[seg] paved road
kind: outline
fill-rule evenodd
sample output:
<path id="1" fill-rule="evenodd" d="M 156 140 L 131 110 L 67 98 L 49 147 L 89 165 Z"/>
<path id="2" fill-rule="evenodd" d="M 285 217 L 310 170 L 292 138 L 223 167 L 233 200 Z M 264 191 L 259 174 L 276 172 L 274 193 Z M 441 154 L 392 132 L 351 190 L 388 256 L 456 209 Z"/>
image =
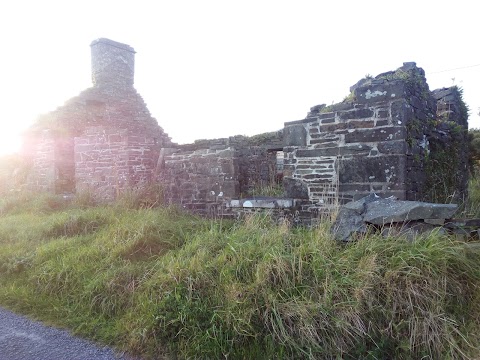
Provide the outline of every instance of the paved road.
<path id="1" fill-rule="evenodd" d="M 112 349 L 104 347 L 100 347 L 88 341 L 72 336 L 66 331 L 46 326 L 40 323 L 15 314 L 0 307 L 0 360 L 95 360 L 132 359 L 114 353 Z"/>

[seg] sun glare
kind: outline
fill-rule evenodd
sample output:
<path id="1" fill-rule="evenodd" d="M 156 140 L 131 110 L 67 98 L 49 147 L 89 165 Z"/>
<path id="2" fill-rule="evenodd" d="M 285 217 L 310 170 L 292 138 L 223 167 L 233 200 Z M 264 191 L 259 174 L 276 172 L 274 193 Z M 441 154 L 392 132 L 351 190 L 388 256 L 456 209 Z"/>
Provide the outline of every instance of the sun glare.
<path id="1" fill-rule="evenodd" d="M 0 136 L 0 156 L 6 155 L 18 152 L 20 149 L 21 144 L 22 140 L 20 135 L 11 131 L 7 131 L 3 130 L 1 135 Z"/>

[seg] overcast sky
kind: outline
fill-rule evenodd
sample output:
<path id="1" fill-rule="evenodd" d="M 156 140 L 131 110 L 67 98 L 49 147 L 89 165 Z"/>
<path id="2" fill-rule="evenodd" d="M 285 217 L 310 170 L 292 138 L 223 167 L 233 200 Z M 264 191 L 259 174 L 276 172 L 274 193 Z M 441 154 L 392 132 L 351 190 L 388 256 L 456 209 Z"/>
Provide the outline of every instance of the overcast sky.
<path id="1" fill-rule="evenodd" d="M 235 1 L 221 0 L 149 1 L 135 0 L 31 1 L 13 0 L 0 3 L 0 68 L 2 72 L 0 91 L 0 152 L 9 151 L 18 141 L 18 133 L 30 125 L 38 114 L 51 111 L 90 85 L 90 42 L 97 38 L 104 37 L 131 45 L 136 51 L 135 86 L 146 102 L 151 113 L 174 141 L 183 143 L 202 138 L 224 137 L 239 134 L 250 135 L 282 128 L 284 122 L 304 118 L 310 107 L 322 103 L 340 102 L 349 92 L 349 87 L 367 74 L 374 75 L 400 67 L 403 62 L 414 61 L 427 72 L 427 79 L 431 89 L 453 85 L 463 86 L 465 99 L 471 110 L 470 127 L 480 127 L 480 119 L 477 114 L 480 106 L 480 54 L 478 42 L 478 10 L 476 2 L 470 0 L 444 1 L 315 1 L 249 0 Z"/>

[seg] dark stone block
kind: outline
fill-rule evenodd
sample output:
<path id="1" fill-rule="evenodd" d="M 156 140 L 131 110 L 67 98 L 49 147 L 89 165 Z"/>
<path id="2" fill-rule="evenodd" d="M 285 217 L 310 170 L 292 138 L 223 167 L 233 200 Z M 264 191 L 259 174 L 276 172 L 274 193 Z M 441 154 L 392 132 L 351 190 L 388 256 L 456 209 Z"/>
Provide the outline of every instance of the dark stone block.
<path id="1" fill-rule="evenodd" d="M 342 123 L 327 125 L 321 125 L 319 130 L 323 133 L 328 132 L 333 132 L 337 130 L 355 129 L 358 128 L 373 128 L 374 126 L 374 121 L 372 120 L 366 120 L 364 121 L 351 121 Z"/>
<path id="2" fill-rule="evenodd" d="M 379 118 L 386 118 L 390 115 L 389 114 L 388 110 L 381 109 L 377 110 L 377 112 L 376 117 Z"/>
<path id="3" fill-rule="evenodd" d="M 376 125 L 378 127 L 382 126 L 386 126 L 389 125 L 389 121 L 387 120 L 377 120 Z"/>
<path id="4" fill-rule="evenodd" d="M 338 134 L 326 133 L 323 133 L 310 137 L 315 139 L 316 143 L 338 141 L 340 137 L 339 136 Z"/>
<path id="5" fill-rule="evenodd" d="M 380 142 L 377 144 L 377 148 L 380 153 L 385 154 L 406 154 L 407 149 L 407 145 L 406 141 L 402 140 L 397 140 L 399 141 L 392 141 Z"/>
<path id="6" fill-rule="evenodd" d="M 333 112 L 324 112 L 326 113 L 321 113 L 318 115 L 318 119 L 322 120 L 323 119 L 328 119 L 333 118 L 335 117 L 335 113 Z"/>
<path id="7" fill-rule="evenodd" d="M 321 119 L 321 124 L 326 124 L 333 123 L 335 122 L 335 118 L 333 117 L 331 118 L 326 118 L 322 120 Z"/>
<path id="8" fill-rule="evenodd" d="M 345 159 L 339 160 L 339 179 L 341 184 L 354 183 L 367 183 L 372 182 L 376 183 L 380 182 L 391 183 L 402 183 L 405 179 L 405 168 L 406 156 L 399 155 L 397 156 L 391 156 L 367 157 L 357 156 L 352 159 Z"/>
<path id="9" fill-rule="evenodd" d="M 313 157 L 336 156 L 346 155 L 361 154 L 368 154 L 372 147 L 364 144 L 358 145 L 349 145 L 342 147 L 318 148 L 314 149 L 302 150 L 297 150 L 297 157 L 301 158 L 302 157 Z"/>
<path id="10" fill-rule="evenodd" d="M 340 148 L 340 154 L 343 155 L 359 155 L 361 154 L 368 155 L 372 147 L 367 145 L 361 144 L 359 145 L 351 145 Z"/>
<path id="11" fill-rule="evenodd" d="M 381 200 L 368 204 L 367 210 L 363 215 L 363 221 L 378 225 L 388 224 L 394 222 L 400 222 L 424 219 L 450 219 L 459 207 L 455 204 L 439 204 L 418 202 L 406 201 L 397 201 L 390 199 L 381 199 Z"/>
<path id="12" fill-rule="evenodd" d="M 365 192 L 369 192 L 370 190 L 370 185 L 368 184 L 339 184 L 339 189 L 338 187 L 339 192 L 356 192 L 360 191 Z"/>
<path id="13" fill-rule="evenodd" d="M 296 154 L 298 158 L 309 157 L 316 157 L 331 156 L 335 156 L 340 154 L 339 149 L 338 147 L 333 147 L 331 148 L 316 149 L 302 150 L 297 150 Z"/>
<path id="14" fill-rule="evenodd" d="M 299 199 L 308 199 L 308 188 L 306 184 L 302 180 L 284 177 L 283 180 L 283 184 L 286 196 L 289 197 Z"/>
<path id="15" fill-rule="evenodd" d="M 357 119 L 362 119 L 369 118 L 373 117 L 374 114 L 372 110 L 365 108 L 361 109 L 356 109 L 351 111 L 345 112 L 339 112 L 338 114 L 340 118 L 340 119 L 344 120 Z"/>
<path id="16" fill-rule="evenodd" d="M 407 107 L 407 105 L 405 101 L 397 101 L 391 104 L 391 114 L 392 120 L 394 124 L 399 125 L 398 122 L 401 122 L 404 126 L 407 122 L 413 118 L 414 111 L 412 107 Z"/>
<path id="17" fill-rule="evenodd" d="M 352 234 L 361 234 L 367 232 L 367 227 L 363 220 L 362 216 L 357 213 L 356 211 L 345 208 L 341 208 L 338 214 L 335 222 L 332 227 L 332 231 L 338 241 L 348 241 Z"/>
<path id="18" fill-rule="evenodd" d="M 354 89 L 354 93 L 356 98 L 356 102 L 360 104 L 371 103 L 376 103 L 381 101 L 385 101 L 392 100 L 398 98 L 403 98 L 405 95 L 405 86 L 404 82 L 400 81 L 392 81 L 387 83 L 381 84 L 374 84 L 368 85 Z"/>
<path id="19" fill-rule="evenodd" d="M 372 120 L 364 120 L 360 121 L 351 121 L 347 123 L 348 125 L 348 129 L 367 128 L 373 128 L 375 124 L 376 123 Z"/>
<path id="20" fill-rule="evenodd" d="M 317 148 L 321 148 L 336 147 L 338 146 L 338 142 L 334 141 L 330 141 L 328 142 L 324 139 L 322 140 L 314 140 L 310 141 L 310 144 L 318 144 L 314 147 Z"/>
<path id="21" fill-rule="evenodd" d="M 331 174 L 309 174 L 304 176 L 305 179 L 329 179 L 333 178 L 333 175 Z"/>
<path id="22" fill-rule="evenodd" d="M 320 127 L 320 131 L 323 133 L 333 132 L 337 130 L 342 130 L 347 129 L 347 124 L 345 123 L 335 123 L 337 124 L 321 125 Z"/>
<path id="23" fill-rule="evenodd" d="M 298 124 L 296 125 L 292 125 L 285 127 L 284 132 L 284 146 L 306 146 L 306 142 L 307 132 L 303 124 Z"/>
<path id="24" fill-rule="evenodd" d="M 238 181 L 234 180 L 225 180 L 222 185 L 221 191 L 222 190 L 224 194 L 222 195 L 226 198 L 233 198 L 239 196 L 239 185 Z"/>
<path id="25" fill-rule="evenodd" d="M 318 116 L 318 115 L 323 108 L 325 108 L 326 104 L 319 104 L 321 105 L 317 105 L 310 108 L 310 112 L 307 114 L 307 118 L 310 118 Z"/>
<path id="26" fill-rule="evenodd" d="M 319 161 L 314 161 L 315 165 L 316 164 L 331 165 L 329 166 L 330 168 L 332 164 L 333 166 L 334 160 L 317 160 Z"/>
<path id="27" fill-rule="evenodd" d="M 406 131 L 404 127 L 392 127 L 388 128 L 380 128 L 361 130 L 356 130 L 345 135 L 345 142 L 348 143 L 358 142 L 362 143 L 367 142 L 373 142 L 405 139 Z"/>

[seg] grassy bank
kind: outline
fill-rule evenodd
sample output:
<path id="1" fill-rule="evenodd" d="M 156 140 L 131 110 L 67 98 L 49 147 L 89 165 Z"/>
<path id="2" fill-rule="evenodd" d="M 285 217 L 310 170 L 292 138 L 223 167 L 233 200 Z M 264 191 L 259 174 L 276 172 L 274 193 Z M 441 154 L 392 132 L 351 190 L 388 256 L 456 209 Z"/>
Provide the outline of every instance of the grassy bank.
<path id="1" fill-rule="evenodd" d="M 0 304 L 57 325 L 68 327 L 78 334 L 151 358 L 161 358 L 164 354 L 176 355 L 180 358 L 260 358 L 351 358 L 471 358 L 479 356 L 480 284 L 480 250 L 445 236 L 435 234 L 413 242 L 369 236 L 355 244 L 343 246 L 331 241 L 326 224 L 315 230 L 290 229 L 287 225 L 273 225 L 267 218 L 253 217 L 241 224 L 206 220 L 184 214 L 173 208 L 135 209 L 124 206 L 95 207 L 67 205 L 53 197 L 27 197 L 20 201 L 4 199 L 0 206 Z"/>

